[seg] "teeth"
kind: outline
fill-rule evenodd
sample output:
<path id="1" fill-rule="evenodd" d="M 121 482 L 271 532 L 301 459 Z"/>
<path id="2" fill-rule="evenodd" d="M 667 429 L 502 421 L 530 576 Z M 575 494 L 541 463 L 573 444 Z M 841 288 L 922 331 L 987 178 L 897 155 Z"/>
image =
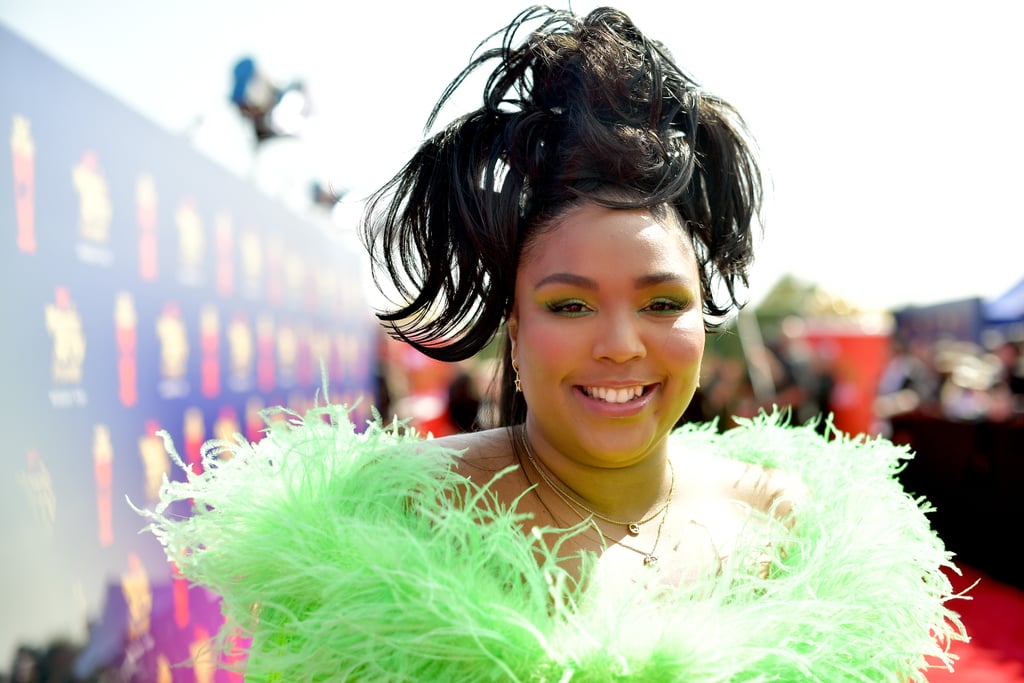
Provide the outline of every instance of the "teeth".
<path id="1" fill-rule="evenodd" d="M 584 387 L 584 392 L 589 396 L 610 403 L 624 403 L 633 400 L 638 397 L 643 393 L 643 386 L 637 384 L 636 386 L 620 388 L 596 387 Z"/>

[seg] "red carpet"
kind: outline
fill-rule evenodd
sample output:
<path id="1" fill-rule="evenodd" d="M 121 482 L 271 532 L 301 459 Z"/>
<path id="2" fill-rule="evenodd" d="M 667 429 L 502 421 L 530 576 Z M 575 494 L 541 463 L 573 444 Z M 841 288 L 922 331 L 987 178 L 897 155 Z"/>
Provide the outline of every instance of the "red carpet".
<path id="1" fill-rule="evenodd" d="M 942 683 L 949 680 L 958 683 L 1024 683 L 1024 592 L 968 567 L 962 567 L 963 576 L 949 575 L 955 590 L 960 591 L 977 581 L 979 583 L 968 593 L 973 599 L 953 601 L 951 608 L 960 614 L 971 640 L 967 643 L 955 643 L 952 652 L 960 657 L 955 666 L 955 674 L 939 668 L 928 672 L 929 683 Z"/>

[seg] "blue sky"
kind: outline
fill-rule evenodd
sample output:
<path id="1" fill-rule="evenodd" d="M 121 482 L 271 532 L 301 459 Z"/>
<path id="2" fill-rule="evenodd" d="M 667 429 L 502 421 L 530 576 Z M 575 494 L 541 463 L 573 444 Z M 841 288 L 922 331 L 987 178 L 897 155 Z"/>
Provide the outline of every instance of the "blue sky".
<path id="1" fill-rule="evenodd" d="M 772 180 L 764 236 L 755 266 L 751 294 L 755 301 L 785 272 L 815 283 L 865 308 L 888 308 L 975 296 L 994 297 L 1024 277 L 1024 232 L 1016 201 L 1024 184 L 1024 136 L 1018 119 L 1024 99 L 1018 84 L 1024 52 L 1012 3 L 990 0 L 968 3 L 915 0 L 840 2 L 726 0 L 666 3 L 662 0 L 625 0 L 619 4 L 645 31 L 662 40 L 707 88 L 733 101 L 750 121 Z M 477 41 L 512 18 L 524 5 L 506 0 L 412 3 L 268 2 L 264 0 L 179 0 L 173 3 L 117 0 L 8 0 L 0 5 L 0 21 L 69 67 L 221 163 L 299 209 L 311 178 L 349 189 L 353 199 L 372 190 L 396 170 L 419 141 L 426 116 L 445 83 L 462 67 Z M 311 92 L 315 115 L 304 138 L 253 153 L 246 130 L 227 102 L 231 65 L 249 54 L 276 80 L 303 79 Z M 448 113 L 475 106 L 475 91 Z M 574 9 L 583 13 L 600 3 L 574 2 Z"/>

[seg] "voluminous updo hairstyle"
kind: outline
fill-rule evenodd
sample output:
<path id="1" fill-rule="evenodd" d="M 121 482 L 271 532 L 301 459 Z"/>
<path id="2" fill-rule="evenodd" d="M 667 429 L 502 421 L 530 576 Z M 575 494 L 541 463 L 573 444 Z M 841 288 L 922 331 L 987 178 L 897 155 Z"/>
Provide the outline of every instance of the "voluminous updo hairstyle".
<path id="1" fill-rule="evenodd" d="M 471 73 L 489 62 L 497 61 L 486 82 L 482 106 L 458 118 L 427 139 L 401 171 L 369 200 L 363 223 L 363 239 L 370 253 L 375 281 L 385 275 L 400 298 L 394 308 L 377 314 L 391 334 L 433 358 L 451 362 L 471 357 L 487 345 L 503 325 L 512 308 L 517 265 L 525 244 L 570 207 L 583 201 L 624 208 L 674 209 L 691 236 L 699 261 L 705 319 L 709 328 L 738 305 L 737 284 L 745 285 L 752 256 L 752 226 L 761 208 L 761 178 L 744 122 L 730 104 L 705 91 L 676 65 L 665 47 L 643 34 L 622 11 L 598 8 L 585 17 L 535 5 L 479 45 L 476 56 L 443 92 L 425 126 L 431 129 L 442 107 Z M 526 413 L 521 400 L 502 400 L 502 422 L 518 421 Z M 504 368 L 503 394 L 510 395 L 511 369 Z M 499 35 L 500 46 L 482 49 Z M 519 41 L 528 24 L 537 26 Z"/>

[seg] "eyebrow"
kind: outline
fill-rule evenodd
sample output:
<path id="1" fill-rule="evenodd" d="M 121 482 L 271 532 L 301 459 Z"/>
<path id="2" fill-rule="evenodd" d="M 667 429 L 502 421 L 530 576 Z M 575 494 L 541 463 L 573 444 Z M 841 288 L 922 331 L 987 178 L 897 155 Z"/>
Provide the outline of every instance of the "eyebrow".
<path id="1" fill-rule="evenodd" d="M 598 290 L 598 283 L 593 279 L 572 273 L 558 272 L 544 277 L 534 285 L 534 291 L 550 284 L 565 284 L 591 290 Z M 636 290 L 665 283 L 677 283 L 684 286 L 691 286 L 689 279 L 672 272 L 657 272 L 641 276 L 634 281 Z"/>

